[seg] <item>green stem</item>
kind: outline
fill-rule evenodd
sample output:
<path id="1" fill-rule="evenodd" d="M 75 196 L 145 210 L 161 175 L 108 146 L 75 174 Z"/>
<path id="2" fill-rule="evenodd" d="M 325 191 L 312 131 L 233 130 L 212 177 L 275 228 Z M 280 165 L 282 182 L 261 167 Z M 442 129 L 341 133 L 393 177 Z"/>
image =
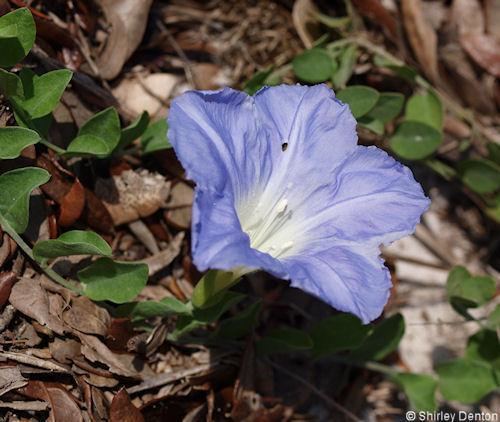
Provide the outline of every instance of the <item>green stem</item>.
<path id="1" fill-rule="evenodd" d="M 6 219 L 0 214 L 0 225 L 5 233 L 6 232 L 9 235 L 30 259 L 36 262 L 31 248 L 22 238 L 10 225 Z M 54 271 L 53 269 L 49 267 L 44 265 L 38 264 L 42 271 L 50 278 L 54 281 L 66 288 L 76 293 L 81 294 L 82 290 L 78 287 L 78 283 L 72 280 L 67 280 Z"/>
<path id="2" fill-rule="evenodd" d="M 41 138 L 39 142 L 44 145 L 51 149 L 58 154 L 64 154 L 66 151 L 62 148 L 42 138 Z"/>
<path id="3" fill-rule="evenodd" d="M 396 375 L 401 372 L 391 367 L 377 362 L 371 361 L 364 362 L 351 359 L 340 356 L 331 356 L 330 359 L 338 363 L 350 366 L 366 369 L 384 374 L 385 375 L 392 376 Z"/>

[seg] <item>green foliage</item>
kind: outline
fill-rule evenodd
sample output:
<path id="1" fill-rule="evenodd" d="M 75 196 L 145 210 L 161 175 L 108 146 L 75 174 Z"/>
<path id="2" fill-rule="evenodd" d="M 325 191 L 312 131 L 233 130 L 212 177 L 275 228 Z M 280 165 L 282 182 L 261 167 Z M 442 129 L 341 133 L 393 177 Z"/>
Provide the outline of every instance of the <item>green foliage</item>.
<path id="1" fill-rule="evenodd" d="M 408 373 L 398 373 L 391 378 L 400 385 L 408 398 L 411 408 L 412 408 L 418 411 L 435 411 L 437 407 L 436 403 L 435 394 L 437 386 L 437 381 L 431 376 L 427 375 Z"/>
<path id="2" fill-rule="evenodd" d="M 493 192 L 500 188 L 500 166 L 489 160 L 466 160 L 459 163 L 459 171 L 462 181 L 471 189 L 481 194 Z"/>
<path id="3" fill-rule="evenodd" d="M 115 109 L 112 106 L 96 114 L 83 124 L 79 131 L 77 136 L 69 145 L 67 149 L 67 154 L 71 156 L 76 155 L 92 155 L 103 158 L 111 154 L 120 140 L 121 132 L 119 117 Z"/>
<path id="4" fill-rule="evenodd" d="M 373 109 L 377 103 L 380 95 L 375 89 L 365 86 L 357 85 L 353 85 L 344 89 L 337 93 L 337 98 L 343 102 L 348 104 L 354 117 L 359 118 L 363 116 Z"/>
<path id="5" fill-rule="evenodd" d="M 497 388 L 497 382 L 491 366 L 479 361 L 474 361 L 467 359 L 458 359 L 441 364 L 437 368 L 437 372 L 439 376 L 439 384 L 440 390 L 445 399 L 450 400 L 455 400 L 465 404 L 472 404 L 477 402 L 490 392 Z"/>
<path id="6" fill-rule="evenodd" d="M 488 329 L 483 329 L 470 337 L 467 344 L 467 348 L 465 353 L 465 357 L 470 360 L 480 361 L 487 364 L 491 365 L 492 369 L 497 371 L 500 376 L 500 343 L 496 331 Z"/>
<path id="7" fill-rule="evenodd" d="M 90 231 L 72 230 L 61 235 L 56 239 L 38 241 L 33 248 L 33 255 L 38 260 L 55 258 L 64 256 L 79 255 L 95 255 L 110 256 L 112 252 L 111 248 L 108 243 L 97 234 Z"/>
<path id="8" fill-rule="evenodd" d="M 19 123 L 29 124 L 28 119 L 31 120 L 44 117 L 52 112 L 58 104 L 63 93 L 72 77 L 72 72 L 66 69 L 56 70 L 46 73 L 40 76 L 36 74 L 32 71 L 24 68 L 20 73 L 20 77 L 23 89 L 23 96 L 15 95 L 9 98 L 18 114 L 23 121 Z"/>
<path id="9" fill-rule="evenodd" d="M 86 268 L 78 272 L 78 276 L 84 287 L 84 294 L 93 300 L 100 301 L 107 300 L 116 303 L 125 303 L 130 301 L 135 298 L 144 287 L 148 279 L 148 265 L 141 263 L 134 263 L 118 262 L 114 261 L 109 258 L 101 258 L 96 261 Z"/>
<path id="10" fill-rule="evenodd" d="M 119 143 L 116 149 L 123 149 L 129 145 L 135 140 L 142 136 L 146 130 L 149 124 L 150 120 L 148 112 L 144 111 L 141 115 L 136 118 L 130 125 L 125 128 L 121 130 L 121 134 Z"/>
<path id="11" fill-rule="evenodd" d="M 376 325 L 373 330 L 359 348 L 355 349 L 351 354 L 352 358 L 363 360 L 381 360 L 391 353 L 396 350 L 403 335 L 405 330 L 405 324 L 403 316 L 400 314 L 396 314 L 386 319 L 385 319 Z"/>
<path id="12" fill-rule="evenodd" d="M 6 221 L 17 233 L 21 233 L 25 231 L 28 224 L 29 214 L 29 201 L 31 192 L 36 188 L 45 183 L 50 179 L 50 174 L 46 171 L 42 169 L 33 167 L 27 167 L 9 171 L 0 175 L 0 214 Z"/>
<path id="13" fill-rule="evenodd" d="M 473 276 L 463 267 L 459 266 L 452 269 L 449 274 L 446 287 L 449 301 L 457 312 L 464 315 L 468 308 L 474 308 L 484 304 L 492 298 L 495 293 L 495 284 L 493 278 L 486 276 Z"/>
<path id="14" fill-rule="evenodd" d="M 352 44 L 344 47 L 339 53 L 337 57 L 339 64 L 337 69 L 333 73 L 331 78 L 333 86 L 340 88 L 344 88 L 351 77 L 353 70 L 355 64 L 358 56 L 358 50 L 356 45 Z"/>
<path id="15" fill-rule="evenodd" d="M 34 44 L 36 30 L 34 20 L 30 12 L 27 8 L 21 8 L 0 17 L 0 67 L 8 67 L 13 66 L 27 55 Z"/>
<path id="16" fill-rule="evenodd" d="M 216 332 L 213 333 L 213 338 L 217 339 L 232 340 L 236 340 L 244 337 L 250 333 L 257 322 L 262 305 L 261 301 L 257 301 L 235 316 L 221 321 Z"/>
<path id="17" fill-rule="evenodd" d="M 313 353 L 317 356 L 323 356 L 331 354 L 344 350 L 351 350 L 360 346 L 366 338 L 370 330 L 370 326 L 362 324 L 358 317 L 348 314 L 340 314 L 324 319 L 314 326 L 310 332 L 311 338 L 314 344 Z"/>
<path id="18" fill-rule="evenodd" d="M 397 117 L 400 114 L 404 104 L 404 96 L 399 93 L 389 92 L 381 93 L 375 106 L 367 113 L 366 117 L 379 121 L 385 124 Z"/>
<path id="19" fill-rule="evenodd" d="M 12 73 L 6 71 L 0 68 L 0 93 L 7 97 L 16 96 L 23 96 L 23 88 L 21 80 L 18 76 Z"/>
<path id="20" fill-rule="evenodd" d="M 265 355 L 275 353 L 280 353 L 300 351 L 305 351 L 311 349 L 314 345 L 313 341 L 307 333 L 301 330 L 288 327 L 283 327 L 271 331 L 256 343 L 256 350 L 258 354 Z"/>
<path id="21" fill-rule="evenodd" d="M 427 157 L 437 150 L 441 142 L 442 138 L 441 133 L 432 127 L 420 122 L 406 121 L 399 125 L 392 137 L 390 139 L 390 145 L 393 151 L 398 155 L 403 158 L 411 160 L 420 159 Z"/>
<path id="22" fill-rule="evenodd" d="M 225 291 L 235 283 L 240 277 L 239 275 L 231 272 L 226 272 L 214 270 L 210 270 L 199 280 L 193 292 L 191 300 L 194 306 L 198 308 L 204 308 L 212 306 L 224 297 Z"/>
<path id="23" fill-rule="evenodd" d="M 307 50 L 293 59 L 292 64 L 294 72 L 298 79 L 310 83 L 318 83 L 326 81 L 330 79 L 335 69 L 336 65 L 329 53 L 325 50 L 320 48 L 312 48 L 314 49 Z"/>
<path id="24" fill-rule="evenodd" d="M 423 123 L 434 128 L 439 132 L 441 132 L 443 123 L 443 108 L 439 97 L 434 92 L 430 91 L 424 94 L 415 94 L 410 97 L 406 105 L 405 116 L 405 120 Z"/>
<path id="25" fill-rule="evenodd" d="M 274 74 L 273 75 L 274 70 L 271 66 L 270 68 L 257 72 L 252 78 L 245 83 L 244 87 L 244 91 L 249 95 L 253 95 L 260 89 L 265 86 L 271 86 L 276 85 L 280 83 L 280 77 Z"/>
<path id="26" fill-rule="evenodd" d="M 488 318 L 488 322 L 487 323 L 489 328 L 493 330 L 497 330 L 500 329 L 500 305 L 497 305 L 493 311 L 490 314 Z"/>
<path id="27" fill-rule="evenodd" d="M 190 315 L 191 309 L 189 305 L 180 301 L 173 297 L 168 297 L 158 301 L 147 301 L 126 303 L 118 307 L 116 311 L 117 315 L 123 317 L 127 316 L 131 318 L 132 321 L 138 321 L 155 317 L 166 317 L 170 315 L 181 315 L 179 314 Z"/>
<path id="28" fill-rule="evenodd" d="M 162 119 L 160 120 L 149 125 L 149 126 L 144 133 L 141 140 L 143 152 L 144 154 L 148 154 L 154 152 L 171 148 L 171 146 L 167 138 L 168 125 L 166 119 Z"/>
<path id="29" fill-rule="evenodd" d="M 36 144 L 41 139 L 37 132 L 27 129 L 19 127 L 2 127 L 0 130 L 0 159 L 13 159 L 19 157 L 23 149 L 30 145 Z"/>

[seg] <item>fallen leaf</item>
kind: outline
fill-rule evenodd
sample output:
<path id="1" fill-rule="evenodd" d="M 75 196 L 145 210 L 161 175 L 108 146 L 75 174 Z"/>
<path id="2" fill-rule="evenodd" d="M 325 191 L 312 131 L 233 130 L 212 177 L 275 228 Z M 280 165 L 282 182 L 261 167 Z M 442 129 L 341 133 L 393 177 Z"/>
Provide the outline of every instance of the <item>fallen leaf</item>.
<path id="1" fill-rule="evenodd" d="M 1 396 L 9 391 L 18 389 L 24 386 L 28 383 L 28 380 L 23 377 L 18 367 L 0 367 L 0 396 Z"/>
<path id="2" fill-rule="evenodd" d="M 46 383 L 39 381 L 30 380 L 27 386 L 23 387 L 20 392 L 28 397 L 46 401 L 50 404 L 50 411 L 48 421 L 52 422 L 83 421 L 83 418 L 79 407 L 70 393 L 66 390 L 62 384 L 56 383 Z"/>
<path id="3" fill-rule="evenodd" d="M 434 83 L 438 83 L 440 79 L 438 70 L 437 49 L 437 36 L 433 28 L 425 18 L 422 9 L 422 4 L 421 0 L 402 0 L 402 8 L 403 20 L 410 44 L 424 74 Z"/>
<path id="4" fill-rule="evenodd" d="M 184 238 L 184 232 L 179 232 L 169 244 L 167 248 L 149 257 L 142 261 L 148 265 L 149 272 L 149 276 L 154 275 L 162 269 L 166 267 L 177 257 L 180 252 L 181 245 Z"/>
<path id="5" fill-rule="evenodd" d="M 468 33 L 460 36 L 460 43 L 464 49 L 475 62 L 493 76 L 500 77 L 500 42 L 491 36 L 484 34 Z"/>
<path id="6" fill-rule="evenodd" d="M 107 310 L 97 305 L 86 297 L 82 296 L 80 297 L 72 298 L 71 305 L 63 314 L 63 321 L 70 327 L 87 334 L 93 334 L 102 336 L 106 336 L 111 319 Z"/>
<path id="7" fill-rule="evenodd" d="M 68 227 L 73 225 L 80 217 L 83 211 L 85 203 L 85 190 L 77 178 L 75 180 L 70 189 L 63 197 L 60 204 L 59 224 L 63 227 Z"/>
<path id="8" fill-rule="evenodd" d="M 113 220 L 108 210 L 101 200 L 89 189 L 85 189 L 85 206 L 83 216 L 88 225 L 92 228 L 98 231 L 106 234 L 110 234 L 114 233 L 114 225 Z"/>
<path id="9" fill-rule="evenodd" d="M 98 0 L 97 2 L 102 8 L 107 19 L 111 26 L 111 31 L 107 40 L 105 47 L 102 51 L 96 63 L 101 77 L 109 80 L 115 78 L 120 72 L 124 64 L 136 49 L 140 43 L 144 34 L 152 1 L 153 0 Z"/>
<path id="10" fill-rule="evenodd" d="M 163 73 L 145 74 L 141 72 L 135 72 L 122 79 L 117 86 L 113 89 L 113 93 L 120 103 L 123 108 L 133 117 L 139 116 L 143 111 L 147 111 L 152 118 L 164 118 L 167 110 L 166 102 L 171 96 L 174 89 L 180 81 L 179 77 L 171 74 Z"/>
<path id="11" fill-rule="evenodd" d="M 369 19 L 374 23 L 381 26 L 384 31 L 393 41 L 399 41 L 398 28 L 396 19 L 384 6 L 382 1 L 378 0 L 353 0 L 352 2 L 357 11 L 363 16 Z"/>
<path id="12" fill-rule="evenodd" d="M 63 340 L 56 337 L 53 342 L 49 342 L 49 349 L 51 353 L 53 358 L 57 361 L 63 364 L 69 364 L 73 359 L 81 354 L 81 344 L 76 341 L 71 339 L 67 339 Z"/>
<path id="13" fill-rule="evenodd" d="M 114 397 L 111 403 L 110 410 L 110 422 L 144 422 L 144 418 L 139 410 L 132 403 L 129 396 L 123 387 Z"/>
<path id="14" fill-rule="evenodd" d="M 0 267 L 3 267 L 6 261 L 10 259 L 14 254 L 17 249 L 17 245 L 14 240 L 11 239 L 7 234 L 3 233 L 3 235 L 0 235 L 0 239 L 2 243 L 0 245 Z"/>
<path id="15" fill-rule="evenodd" d="M 138 171 L 125 171 L 118 176 L 114 176 L 110 179 L 97 179 L 95 190 L 97 195 L 103 202 L 112 218 L 115 225 L 126 223 L 148 216 L 156 212 L 159 208 L 164 206 L 170 191 L 170 185 L 161 174 L 151 173 L 146 170 Z"/>
<path id="16" fill-rule="evenodd" d="M 86 358 L 92 362 L 99 362 L 106 365 L 112 373 L 123 376 L 133 378 L 140 378 L 139 373 L 130 365 L 135 356 L 124 354 L 118 354 L 113 352 L 102 342 L 96 337 L 89 335 L 78 333 L 77 334 L 83 344 L 82 353 Z"/>
<path id="17" fill-rule="evenodd" d="M 164 214 L 167 222 L 176 228 L 182 230 L 190 229 L 192 213 L 192 207 L 194 195 L 194 191 L 193 188 L 184 183 L 180 182 L 172 186 L 165 208 L 167 209 Z"/>
<path id="18" fill-rule="evenodd" d="M 10 271 L 11 272 L 0 272 L 0 308 L 2 308 L 7 302 L 11 293 L 12 287 L 14 283 L 17 278 L 16 274 Z"/>
<path id="19" fill-rule="evenodd" d="M 19 311 L 46 327 L 62 336 L 66 331 L 60 319 L 50 313 L 49 308 L 49 297 L 46 291 L 42 288 L 38 279 L 31 279 L 21 278 L 13 287 L 9 300 L 12 305 Z"/>

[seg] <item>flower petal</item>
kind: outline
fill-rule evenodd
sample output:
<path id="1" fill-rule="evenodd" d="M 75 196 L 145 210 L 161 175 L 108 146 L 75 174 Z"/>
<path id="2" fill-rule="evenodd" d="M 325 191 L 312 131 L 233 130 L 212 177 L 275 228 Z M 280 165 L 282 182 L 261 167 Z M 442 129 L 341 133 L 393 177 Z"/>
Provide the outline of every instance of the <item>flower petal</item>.
<path id="1" fill-rule="evenodd" d="M 201 272 L 210 269 L 230 270 L 241 267 L 249 269 L 263 269 L 278 277 L 287 279 L 288 275 L 280 261 L 267 254 L 262 253 L 250 247 L 250 240 L 247 234 L 243 232 L 235 210 L 233 201 L 230 195 L 224 195 L 211 191 L 197 189 L 195 201 L 193 206 L 192 247 L 194 263 Z"/>
<path id="2" fill-rule="evenodd" d="M 391 285 L 390 274 L 380 258 L 378 248 L 358 246 L 356 247 L 333 247 L 313 255 L 307 254 L 288 258 L 284 261 L 288 271 L 292 276 L 292 286 L 299 288 L 312 294 L 339 310 L 352 313 L 359 317 L 365 324 L 379 317 L 389 297 Z"/>
<path id="3" fill-rule="evenodd" d="M 323 249 L 326 242 L 334 242 L 338 245 L 356 243 L 370 243 L 376 245 L 387 244 L 408 234 L 413 233 L 422 215 L 428 208 L 430 201 L 425 195 L 420 184 L 416 182 L 410 170 L 378 148 L 358 146 L 354 153 L 338 166 L 333 175 L 331 185 L 315 191 L 307 200 L 318 205 L 314 213 L 304 217 L 302 226 L 297 229 L 304 233 L 304 249 Z M 311 206 L 305 202 L 297 208 L 303 212 Z"/>
<path id="4" fill-rule="evenodd" d="M 236 198 L 263 177 L 267 178 L 270 172 L 269 161 L 265 159 L 269 147 L 267 133 L 256 123 L 253 99 L 244 93 L 227 88 L 217 91 L 190 91 L 178 97 L 173 101 L 169 114 L 169 128 L 168 137 L 185 169 L 189 178 L 195 181 L 198 187 L 213 189 L 219 192 L 232 192 Z"/>

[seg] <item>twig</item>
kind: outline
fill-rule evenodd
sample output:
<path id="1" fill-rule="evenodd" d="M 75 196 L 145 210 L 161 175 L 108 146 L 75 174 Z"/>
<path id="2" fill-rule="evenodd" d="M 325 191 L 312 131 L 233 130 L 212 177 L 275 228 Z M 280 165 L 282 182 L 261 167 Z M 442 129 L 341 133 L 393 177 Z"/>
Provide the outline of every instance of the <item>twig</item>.
<path id="1" fill-rule="evenodd" d="M 335 401 L 312 384 L 306 380 L 295 373 L 290 371 L 286 368 L 280 365 L 273 362 L 269 359 L 265 359 L 267 363 L 274 368 L 299 382 L 305 386 L 311 391 L 323 400 L 329 405 L 346 416 L 351 420 L 357 422 L 363 422 L 359 418 L 347 409 Z"/>
<path id="2" fill-rule="evenodd" d="M 68 373 L 70 372 L 68 368 L 50 361 L 32 356 L 20 353 L 1 351 L 0 354 L 0 358 L 3 358 L 11 360 L 31 366 L 42 368 L 53 372 Z"/>

